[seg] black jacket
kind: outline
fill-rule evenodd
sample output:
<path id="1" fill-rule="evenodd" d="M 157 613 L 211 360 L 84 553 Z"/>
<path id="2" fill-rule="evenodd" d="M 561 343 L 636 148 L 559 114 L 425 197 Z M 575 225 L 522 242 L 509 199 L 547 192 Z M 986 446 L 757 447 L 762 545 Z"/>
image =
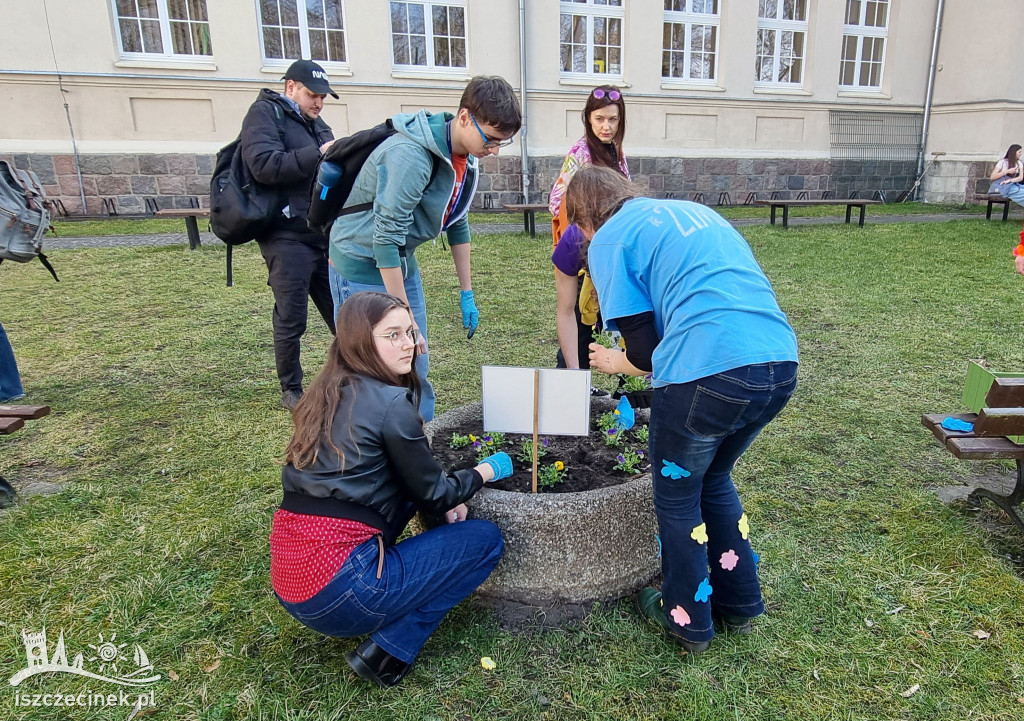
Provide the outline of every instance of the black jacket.
<path id="1" fill-rule="evenodd" d="M 356 376 L 356 380 L 344 389 L 333 423 L 333 441 L 344 453 L 344 465 L 328 444 L 322 442 L 316 463 L 301 470 L 287 463 L 282 472 L 284 498 L 281 507 L 293 512 L 357 520 L 383 531 L 386 543 L 393 543 L 417 509 L 437 517 L 473 496 L 484 485 L 480 474 L 472 469 L 446 473 L 435 460 L 423 431 L 423 421 L 407 390 L 364 376 Z"/>
<path id="2" fill-rule="evenodd" d="M 322 144 L 333 139 L 332 131 L 322 119 L 307 120 L 293 109 L 279 93 L 268 89 L 262 89 L 258 98 L 250 107 L 242 124 L 240 149 L 244 160 L 252 175 L 260 184 L 276 190 L 281 194 L 282 207 L 288 206 L 290 217 L 280 216 L 259 240 L 287 238 L 326 248 L 328 238 L 308 228 L 306 221 L 309 205 L 310 189 L 320 156 L 319 149 Z"/>

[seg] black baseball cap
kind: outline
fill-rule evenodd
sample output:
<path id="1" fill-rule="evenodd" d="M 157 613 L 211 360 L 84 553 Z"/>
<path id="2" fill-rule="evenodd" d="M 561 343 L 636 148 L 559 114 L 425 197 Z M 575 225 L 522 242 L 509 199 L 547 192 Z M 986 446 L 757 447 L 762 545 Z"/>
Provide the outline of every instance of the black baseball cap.
<path id="1" fill-rule="evenodd" d="M 300 82 L 312 92 L 316 94 L 330 95 L 337 99 L 338 95 L 329 85 L 328 75 L 320 65 L 310 60 L 300 59 L 292 63 L 287 70 L 283 78 L 285 80 L 291 80 Z"/>

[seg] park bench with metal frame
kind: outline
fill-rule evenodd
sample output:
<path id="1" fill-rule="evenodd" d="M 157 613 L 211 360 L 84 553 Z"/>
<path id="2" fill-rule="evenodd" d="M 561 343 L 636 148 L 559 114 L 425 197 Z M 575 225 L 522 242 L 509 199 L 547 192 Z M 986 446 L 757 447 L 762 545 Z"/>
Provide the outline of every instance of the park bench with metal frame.
<path id="1" fill-rule="evenodd" d="M 981 499 L 989 499 L 1005 512 L 1023 533 L 1024 519 L 1019 511 L 1024 496 L 1024 446 L 1010 439 L 1024 440 L 1024 378 L 996 377 L 985 397 L 986 406 L 977 413 L 941 414 L 926 414 L 922 416 L 922 424 L 929 429 L 946 449 L 956 457 L 965 460 L 984 460 L 1005 459 L 1014 460 L 1016 464 L 1016 481 L 1012 491 L 1005 494 L 979 487 L 974 489 L 969 496 L 971 503 L 980 504 Z M 950 417 L 973 424 L 973 430 L 966 432 L 945 429 L 942 425 L 943 420 Z"/>
<path id="2" fill-rule="evenodd" d="M 6 405 L 0 405 L 0 435 L 9 435 L 19 430 L 25 426 L 26 421 L 40 418 L 49 414 L 50 406 Z M 0 509 L 13 502 L 16 496 L 15 489 L 0 475 Z"/>

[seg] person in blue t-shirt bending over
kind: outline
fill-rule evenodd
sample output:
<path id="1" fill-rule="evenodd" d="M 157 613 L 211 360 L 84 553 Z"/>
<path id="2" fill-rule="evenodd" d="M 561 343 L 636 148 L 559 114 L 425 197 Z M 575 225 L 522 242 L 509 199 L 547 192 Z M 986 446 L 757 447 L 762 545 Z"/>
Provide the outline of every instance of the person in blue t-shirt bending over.
<path id="1" fill-rule="evenodd" d="M 731 476 L 731 469 L 756 436 L 785 406 L 796 386 L 797 352 L 796 337 L 745 240 L 723 218 L 709 208 L 685 201 L 642 198 L 637 188 L 617 172 L 592 166 L 581 169 L 570 182 L 566 196 L 568 220 L 577 224 L 590 243 L 584 249 L 606 325 L 622 333 L 627 351 L 590 344 L 591 369 L 606 373 L 654 374 L 649 449 L 654 480 L 654 502 L 659 522 L 664 580 L 661 591 L 648 587 L 640 593 L 640 612 L 693 654 L 707 649 L 716 623 L 728 631 L 744 634 L 750 632 L 750 619 L 764 612 L 755 556 L 748 539 L 750 528 Z"/>

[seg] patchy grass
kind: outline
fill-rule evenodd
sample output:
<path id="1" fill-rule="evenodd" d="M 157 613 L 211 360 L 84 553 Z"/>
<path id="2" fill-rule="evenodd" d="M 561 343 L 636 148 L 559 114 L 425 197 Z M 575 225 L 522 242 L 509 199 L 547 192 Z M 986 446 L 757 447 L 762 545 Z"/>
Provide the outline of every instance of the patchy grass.
<path id="1" fill-rule="evenodd" d="M 920 426 L 920 413 L 957 410 L 966 358 L 985 356 L 995 369 L 1024 369 L 1020 306 L 1024 279 L 1014 274 L 1010 255 L 1018 231 L 1009 224 L 960 221 L 950 223 L 743 229 L 798 332 L 802 356 L 799 388 L 790 406 L 745 455 L 735 473 L 750 516 L 769 609 L 750 637 L 721 637 L 700 657 L 686 657 L 641 621 L 628 601 L 601 607 L 576 629 L 530 635 L 507 635 L 482 608 L 463 603 L 441 626 L 403 687 L 385 692 L 352 677 L 342 656 L 356 641 L 326 638 L 304 629 L 280 608 L 270 593 L 266 537 L 280 491 L 278 462 L 289 435 L 289 417 L 279 409 L 270 330 L 271 297 L 256 247 L 237 248 L 235 288 L 223 287 L 223 249 L 148 248 L 53 251 L 65 273 L 59 285 L 38 264 L 0 266 L 1 315 L 21 364 L 30 402 L 50 404 L 53 414 L 0 441 L 0 473 L 14 481 L 45 477 L 67 485 L 63 493 L 29 499 L 0 515 L 0 671 L 5 679 L 25 666 L 20 630 L 48 628 L 51 651 L 62 628 L 70 657 L 105 639 L 144 647 L 159 674 L 154 719 L 881 719 L 1018 719 L 1024 709 L 1024 591 L 1020 563 L 1024 541 L 995 510 L 944 506 L 930 489 L 982 472 L 1008 472 L 1005 464 L 957 462 Z M 474 246 L 475 286 L 481 313 L 480 331 L 468 341 L 461 327 L 453 263 L 437 244 L 420 249 L 431 319 L 433 374 L 442 410 L 479 398 L 481 363 L 551 366 L 555 352 L 554 293 L 546 238 L 482 236 Z M 14 687 L 0 690 L 0 718 L 126 718 L 124 709 L 64 711 L 14 707 Z M 17 687 L 23 693 L 103 691 L 116 687 L 68 676 L 36 676 Z M 308 372 L 316 371 L 330 338 L 312 318 L 302 357 Z M 498 663 L 486 673 L 478 659 L 486 654 Z"/>

